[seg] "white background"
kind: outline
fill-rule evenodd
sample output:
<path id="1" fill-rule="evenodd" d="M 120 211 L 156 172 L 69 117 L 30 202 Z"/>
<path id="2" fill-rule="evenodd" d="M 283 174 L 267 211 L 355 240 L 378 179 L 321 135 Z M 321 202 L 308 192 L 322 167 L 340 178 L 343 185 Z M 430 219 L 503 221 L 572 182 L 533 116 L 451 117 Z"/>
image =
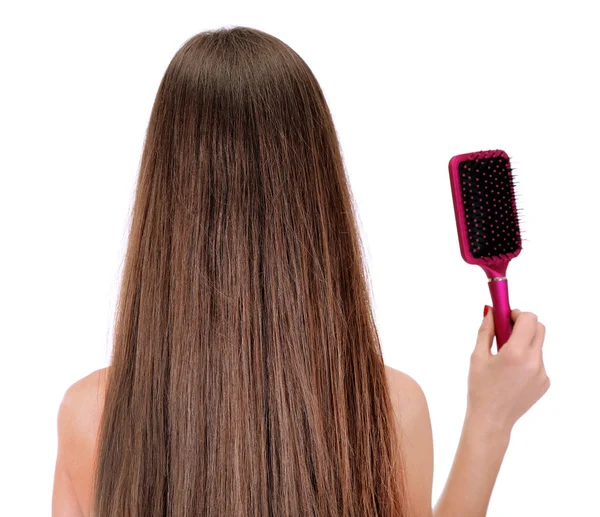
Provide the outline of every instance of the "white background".
<path id="1" fill-rule="evenodd" d="M 599 235 L 600 51 L 599 19 L 592 2 L 344 2 L 224 2 L 157 2 L 22 2 L 2 9 L 0 28 L 1 75 L 0 116 L 0 262 L 0 392 L 2 411 L 0 454 L 0 515 L 15 516 L 49 515 L 56 447 L 56 413 L 66 387 L 109 361 L 112 319 L 131 203 L 146 126 L 158 84 L 172 56 L 186 39 L 203 30 L 232 24 L 255 27 L 279 37 L 301 55 L 319 79 L 333 113 L 359 214 L 368 260 L 377 319 L 387 363 L 415 377 L 427 394 L 433 426 L 435 455 L 434 502 L 443 488 L 459 436 L 465 407 L 468 364 L 484 304 L 490 302 L 484 272 L 461 261 L 446 166 L 451 155 L 497 147 L 508 151 L 517 176 L 525 248 L 508 270 L 512 307 L 535 312 L 546 326 L 545 363 L 553 385 L 541 401 L 517 423 L 490 504 L 489 516 L 531 516 L 600 515 L 596 495 L 600 479 L 598 396 Z"/>

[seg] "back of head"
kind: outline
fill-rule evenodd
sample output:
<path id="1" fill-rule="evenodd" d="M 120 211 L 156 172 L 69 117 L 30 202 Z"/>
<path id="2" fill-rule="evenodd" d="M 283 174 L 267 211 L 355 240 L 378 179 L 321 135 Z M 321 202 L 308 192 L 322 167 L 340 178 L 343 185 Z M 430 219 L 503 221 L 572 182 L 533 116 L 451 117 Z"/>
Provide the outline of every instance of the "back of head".
<path id="1" fill-rule="evenodd" d="M 159 87 L 149 123 L 139 175 L 115 324 L 113 355 L 100 431 L 93 510 L 94 517 L 289 516 L 405 516 L 403 478 L 380 346 L 373 319 L 359 233 L 336 133 L 323 93 L 306 63 L 281 40 L 255 29 L 235 26 L 201 33 L 186 41 L 171 61 Z"/>

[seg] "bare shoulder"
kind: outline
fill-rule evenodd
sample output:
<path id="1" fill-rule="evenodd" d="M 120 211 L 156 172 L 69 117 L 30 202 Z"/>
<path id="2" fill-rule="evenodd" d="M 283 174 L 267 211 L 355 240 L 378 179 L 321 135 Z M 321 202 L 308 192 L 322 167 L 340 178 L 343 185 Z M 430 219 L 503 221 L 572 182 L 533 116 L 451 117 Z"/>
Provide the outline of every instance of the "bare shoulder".
<path id="1" fill-rule="evenodd" d="M 68 387 L 62 398 L 58 411 L 57 421 L 59 444 L 59 451 L 64 457 L 66 461 L 79 456 L 82 448 L 89 448 L 95 446 L 95 439 L 100 418 L 104 403 L 104 393 L 108 368 L 101 368 L 80 379 Z"/>
<path id="2" fill-rule="evenodd" d="M 94 371 L 75 382 L 67 389 L 65 395 L 70 398 L 73 396 L 78 397 L 87 394 L 89 394 L 90 390 L 95 390 L 105 382 L 109 367 L 105 367 Z"/>
<path id="3" fill-rule="evenodd" d="M 392 404 L 395 415 L 396 426 L 404 457 L 407 473 L 407 486 L 409 498 L 412 504 L 412 510 L 415 516 L 432 516 L 433 449 L 433 441 L 431 423 L 428 405 L 423 389 L 414 378 L 405 373 L 386 365 L 386 371 Z"/>
<path id="4" fill-rule="evenodd" d="M 428 407 L 426 397 L 421 387 L 415 379 L 408 374 L 387 365 L 385 367 L 393 406 L 395 411 L 402 416 L 402 420 L 407 424 L 414 423 L 427 412 L 428 417 Z"/>
<path id="5" fill-rule="evenodd" d="M 96 370 L 75 382 L 67 389 L 60 404 L 59 413 L 59 428 L 61 424 L 67 425 L 72 429 L 79 429 L 87 427 L 90 423 L 96 419 L 98 410 L 102 408 L 104 397 L 104 391 L 106 383 L 106 375 L 109 367 Z"/>
<path id="6" fill-rule="evenodd" d="M 95 454 L 99 425 L 104 405 L 104 398 L 108 368 L 103 368 L 93 372 L 78 380 L 69 387 L 64 394 L 58 410 L 57 421 L 58 446 L 57 457 L 57 464 L 70 481 L 73 493 L 81 508 L 86 509 L 83 515 L 88 515 L 90 500 L 90 490 L 93 473 Z M 59 481 L 55 481 L 56 501 L 62 500 L 63 495 L 59 486 Z"/>

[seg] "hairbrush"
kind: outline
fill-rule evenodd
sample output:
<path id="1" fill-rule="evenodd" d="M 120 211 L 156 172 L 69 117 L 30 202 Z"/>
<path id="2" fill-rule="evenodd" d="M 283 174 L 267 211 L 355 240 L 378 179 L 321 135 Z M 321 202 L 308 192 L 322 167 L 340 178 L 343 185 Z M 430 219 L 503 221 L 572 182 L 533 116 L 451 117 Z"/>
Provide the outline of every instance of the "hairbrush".
<path id="1" fill-rule="evenodd" d="M 512 324 L 506 272 L 510 260 L 519 255 L 522 245 L 511 164 L 508 156 L 503 150 L 490 150 L 457 155 L 450 159 L 449 169 L 454 208 L 461 254 L 467 263 L 481 266 L 486 274 L 492 300 L 497 350 L 509 339 L 512 330 Z"/>

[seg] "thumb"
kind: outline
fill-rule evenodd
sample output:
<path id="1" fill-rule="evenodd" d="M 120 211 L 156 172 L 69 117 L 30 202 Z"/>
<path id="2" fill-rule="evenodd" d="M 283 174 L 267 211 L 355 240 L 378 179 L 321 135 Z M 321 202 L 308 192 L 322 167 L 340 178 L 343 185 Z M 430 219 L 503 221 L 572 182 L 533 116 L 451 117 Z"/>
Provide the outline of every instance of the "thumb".
<path id="1" fill-rule="evenodd" d="M 495 332 L 492 307 L 486 305 L 484 311 L 485 315 L 479 329 L 476 344 L 475 351 L 486 354 L 490 354 L 493 342 Z"/>

